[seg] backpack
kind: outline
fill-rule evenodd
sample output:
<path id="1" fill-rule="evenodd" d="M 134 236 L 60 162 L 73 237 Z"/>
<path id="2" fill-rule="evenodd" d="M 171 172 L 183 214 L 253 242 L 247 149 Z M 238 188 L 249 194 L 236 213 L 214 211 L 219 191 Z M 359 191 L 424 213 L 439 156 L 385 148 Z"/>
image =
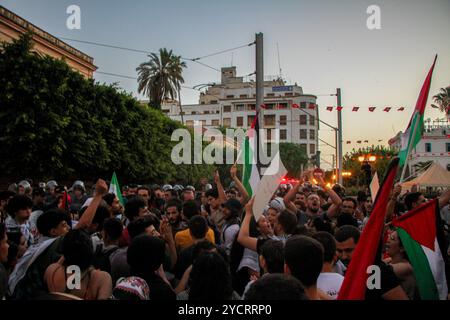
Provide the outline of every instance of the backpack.
<path id="1" fill-rule="evenodd" d="M 111 273 L 111 263 L 110 258 L 113 253 L 120 248 L 117 245 L 111 248 L 105 249 L 104 250 L 103 245 L 98 245 L 94 254 L 93 262 L 93 266 L 97 269 Z"/>

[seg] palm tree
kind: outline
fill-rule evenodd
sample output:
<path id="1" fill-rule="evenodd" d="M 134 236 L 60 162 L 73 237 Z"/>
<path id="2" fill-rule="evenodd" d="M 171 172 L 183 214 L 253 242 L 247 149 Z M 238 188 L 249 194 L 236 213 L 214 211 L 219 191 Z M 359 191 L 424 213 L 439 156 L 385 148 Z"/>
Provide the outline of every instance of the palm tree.
<path id="1" fill-rule="evenodd" d="M 434 108 L 438 108 L 441 112 L 446 112 L 449 116 L 450 114 L 450 86 L 449 86 L 445 88 L 441 88 L 439 93 L 437 95 L 433 96 L 433 100 L 437 105 L 432 104 L 431 106 Z"/>
<path id="2" fill-rule="evenodd" d="M 182 76 L 183 68 L 186 68 L 186 63 L 181 61 L 181 56 L 174 55 L 170 49 L 169 51 L 165 48 L 161 48 L 159 51 L 159 56 L 155 53 L 151 53 L 149 56 L 150 60 L 139 65 L 136 69 L 138 73 L 138 92 L 143 94 L 149 98 L 149 105 L 154 107 L 160 109 L 163 101 L 167 99 L 176 99 L 179 95 L 181 84 L 185 82 Z M 181 111 L 181 115 L 183 118 L 183 114 Z"/>

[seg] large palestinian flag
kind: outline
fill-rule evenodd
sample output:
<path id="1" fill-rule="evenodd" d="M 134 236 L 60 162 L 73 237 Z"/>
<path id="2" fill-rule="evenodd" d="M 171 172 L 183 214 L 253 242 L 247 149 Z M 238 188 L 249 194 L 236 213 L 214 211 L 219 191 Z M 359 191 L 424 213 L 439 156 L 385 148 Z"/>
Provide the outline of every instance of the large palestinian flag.
<path id="1" fill-rule="evenodd" d="M 398 155 L 400 159 L 400 166 L 404 165 L 409 151 L 413 149 L 421 139 L 423 134 L 424 128 L 424 113 L 429 92 L 431 84 L 431 80 L 433 72 L 437 57 L 436 55 L 433 63 L 424 82 L 421 90 L 413 113 L 407 128 L 401 137 L 401 147 L 400 151 Z"/>
<path id="2" fill-rule="evenodd" d="M 440 218 L 438 199 L 427 202 L 393 221 L 393 225 L 397 227 L 397 232 L 407 253 L 408 257 L 413 268 L 419 293 L 422 300 L 443 300 L 447 299 L 449 278 L 447 247 Z"/>

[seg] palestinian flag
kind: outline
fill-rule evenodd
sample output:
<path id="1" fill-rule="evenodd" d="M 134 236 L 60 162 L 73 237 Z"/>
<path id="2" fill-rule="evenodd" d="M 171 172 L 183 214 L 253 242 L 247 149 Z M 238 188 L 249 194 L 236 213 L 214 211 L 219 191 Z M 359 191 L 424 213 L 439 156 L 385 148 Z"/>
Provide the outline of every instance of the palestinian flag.
<path id="1" fill-rule="evenodd" d="M 109 189 L 109 193 L 111 193 L 115 194 L 118 198 L 122 206 L 124 206 L 124 202 L 123 200 L 121 191 L 116 174 L 114 171 L 112 176 L 110 185 Z"/>
<path id="2" fill-rule="evenodd" d="M 395 157 L 389 165 L 385 178 L 376 196 L 374 203 L 373 210 L 356 246 L 353 254 L 338 296 L 338 300 L 364 300 L 367 287 L 367 279 L 368 277 L 367 268 L 372 265 L 376 264 L 379 247 L 382 236 L 387 206 L 397 171 L 399 159 Z"/>
<path id="3" fill-rule="evenodd" d="M 407 128 L 401 137 L 401 147 L 400 151 L 398 155 L 400 159 L 400 166 L 404 166 L 407 156 L 408 158 L 408 150 L 412 150 L 417 144 L 420 141 L 423 134 L 424 128 L 423 118 L 431 82 L 433 72 L 437 57 L 437 54 L 426 78 L 421 90 L 417 101 L 416 106 Z"/>
<path id="4" fill-rule="evenodd" d="M 260 181 L 260 177 L 258 168 L 257 163 L 257 147 L 258 139 L 257 141 L 258 119 L 258 111 L 253 120 L 251 127 L 247 132 L 247 136 L 245 139 L 244 144 L 243 155 L 244 159 L 243 166 L 243 179 L 242 177 L 243 184 L 247 191 L 250 197 L 256 194 L 256 189 Z"/>
<path id="5" fill-rule="evenodd" d="M 449 273 L 448 264 L 447 247 L 441 221 L 439 210 L 438 200 L 436 199 L 424 204 L 401 216 L 393 221 L 393 225 L 397 227 L 397 232 L 406 251 L 410 262 L 413 268 L 419 293 L 422 300 L 446 300 L 448 293 L 448 285 Z"/>

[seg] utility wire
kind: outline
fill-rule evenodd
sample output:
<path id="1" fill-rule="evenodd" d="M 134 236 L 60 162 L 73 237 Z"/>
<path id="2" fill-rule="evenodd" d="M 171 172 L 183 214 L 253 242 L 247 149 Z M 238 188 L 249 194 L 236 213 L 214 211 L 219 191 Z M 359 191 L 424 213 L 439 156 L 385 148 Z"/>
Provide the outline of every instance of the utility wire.
<path id="1" fill-rule="evenodd" d="M 107 44 L 103 43 L 88 41 L 69 38 L 63 37 L 58 37 L 63 40 L 77 42 L 97 46 L 110 48 L 127 51 L 138 53 L 146 54 L 150 54 L 152 52 L 143 50 L 126 47 Z M 220 72 L 219 69 L 198 61 L 198 60 L 217 55 L 236 50 L 242 48 L 250 46 L 254 44 L 254 42 L 251 43 L 232 48 L 228 49 L 202 56 L 194 58 L 187 58 L 181 57 L 181 59 L 188 61 L 194 62 L 211 69 Z"/>

